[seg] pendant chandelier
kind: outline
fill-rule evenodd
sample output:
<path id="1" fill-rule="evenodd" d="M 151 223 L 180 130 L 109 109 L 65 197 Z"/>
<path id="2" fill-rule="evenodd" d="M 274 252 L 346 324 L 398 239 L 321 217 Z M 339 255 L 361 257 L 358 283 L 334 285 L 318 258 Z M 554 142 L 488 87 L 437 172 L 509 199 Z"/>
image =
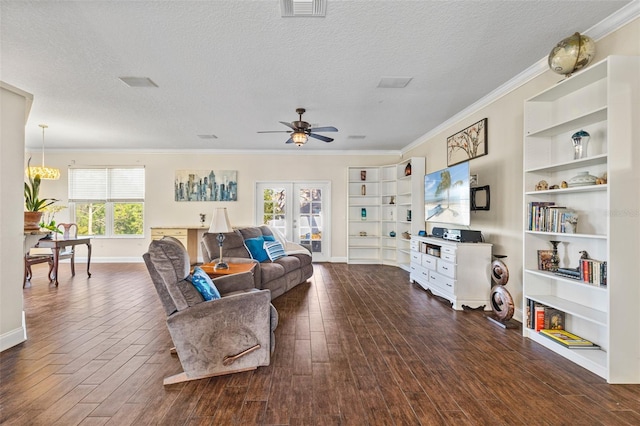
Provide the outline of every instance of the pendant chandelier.
<path id="1" fill-rule="evenodd" d="M 33 166 L 29 167 L 28 172 L 29 176 L 34 176 L 39 175 L 41 179 L 56 180 L 60 178 L 60 170 L 56 168 L 46 167 L 44 159 L 45 159 L 44 150 L 44 137 L 45 129 L 49 127 L 43 123 L 38 126 L 42 128 L 42 162 L 41 166 Z"/>

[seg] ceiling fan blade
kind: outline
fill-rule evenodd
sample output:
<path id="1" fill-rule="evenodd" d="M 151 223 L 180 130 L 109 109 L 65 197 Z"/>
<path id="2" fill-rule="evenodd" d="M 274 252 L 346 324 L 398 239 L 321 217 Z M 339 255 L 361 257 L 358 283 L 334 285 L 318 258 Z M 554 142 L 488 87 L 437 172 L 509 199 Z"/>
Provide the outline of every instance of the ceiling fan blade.
<path id="1" fill-rule="evenodd" d="M 284 143 L 288 144 L 293 143 L 293 139 L 291 138 L 290 138 Z"/>
<path id="2" fill-rule="evenodd" d="M 288 130 L 286 131 L 257 131 L 257 133 L 292 133 L 292 131 Z"/>
<path id="3" fill-rule="evenodd" d="M 297 130 L 291 123 L 280 121 L 280 123 L 290 128 L 295 131 L 296 130 Z"/>
<path id="4" fill-rule="evenodd" d="M 308 136 L 313 138 L 318 139 L 325 142 L 331 142 L 335 139 L 324 136 L 312 133 L 308 133 Z"/>
<path id="5" fill-rule="evenodd" d="M 338 129 L 332 126 L 324 126 L 326 127 L 322 127 L 312 128 L 311 131 L 316 132 L 337 132 L 338 130 Z"/>

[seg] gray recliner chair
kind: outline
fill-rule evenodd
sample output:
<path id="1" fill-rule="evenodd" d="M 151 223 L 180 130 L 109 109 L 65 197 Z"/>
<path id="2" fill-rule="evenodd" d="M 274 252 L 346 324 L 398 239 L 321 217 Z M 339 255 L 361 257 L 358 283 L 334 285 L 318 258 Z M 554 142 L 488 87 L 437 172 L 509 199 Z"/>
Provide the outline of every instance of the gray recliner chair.
<path id="1" fill-rule="evenodd" d="M 205 301 L 195 287 L 186 279 L 190 273 L 190 261 L 186 248 L 176 239 L 168 236 L 151 242 L 148 252 L 142 255 L 167 316 L 167 326 L 175 347 L 171 349 L 178 355 L 184 372 L 164 379 L 164 385 L 250 370 L 270 364 L 270 358 L 275 346 L 274 332 L 278 322 L 278 314 L 270 302 L 270 290 L 256 290 L 251 272 L 224 276 L 213 280 L 222 297 L 216 300 Z"/>

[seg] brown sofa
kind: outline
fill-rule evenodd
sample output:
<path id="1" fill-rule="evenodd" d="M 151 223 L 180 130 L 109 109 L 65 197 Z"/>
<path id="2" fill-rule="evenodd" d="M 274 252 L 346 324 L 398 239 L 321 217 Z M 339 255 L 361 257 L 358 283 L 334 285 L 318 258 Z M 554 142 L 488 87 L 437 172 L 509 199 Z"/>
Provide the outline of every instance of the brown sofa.
<path id="1" fill-rule="evenodd" d="M 313 269 L 311 253 L 303 247 L 289 242 L 285 248 L 294 248 L 298 250 L 288 251 L 287 255 L 272 262 L 269 258 L 258 263 L 253 257 L 245 244 L 245 240 L 258 238 L 267 236 L 275 238 L 271 229 L 267 225 L 241 228 L 225 234 L 223 245 L 223 260 L 228 263 L 238 263 L 253 262 L 257 263 L 254 273 L 254 280 L 256 289 L 270 289 L 272 300 L 298 285 L 307 281 L 313 274 Z M 205 233 L 201 241 L 204 263 L 215 262 L 219 256 L 219 247 L 217 239 L 217 234 Z"/>

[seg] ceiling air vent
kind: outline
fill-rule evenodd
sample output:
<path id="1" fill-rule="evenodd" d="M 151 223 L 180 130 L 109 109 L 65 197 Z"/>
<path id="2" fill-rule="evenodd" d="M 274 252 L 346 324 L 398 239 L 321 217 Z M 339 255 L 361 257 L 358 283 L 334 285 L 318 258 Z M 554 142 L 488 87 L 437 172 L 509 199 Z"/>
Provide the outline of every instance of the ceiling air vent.
<path id="1" fill-rule="evenodd" d="M 280 0 L 280 2 L 282 17 L 324 17 L 326 14 L 326 0 Z"/>
<path id="2" fill-rule="evenodd" d="M 119 79 L 129 87 L 147 87 L 156 88 L 159 86 L 148 77 L 119 77 Z"/>

